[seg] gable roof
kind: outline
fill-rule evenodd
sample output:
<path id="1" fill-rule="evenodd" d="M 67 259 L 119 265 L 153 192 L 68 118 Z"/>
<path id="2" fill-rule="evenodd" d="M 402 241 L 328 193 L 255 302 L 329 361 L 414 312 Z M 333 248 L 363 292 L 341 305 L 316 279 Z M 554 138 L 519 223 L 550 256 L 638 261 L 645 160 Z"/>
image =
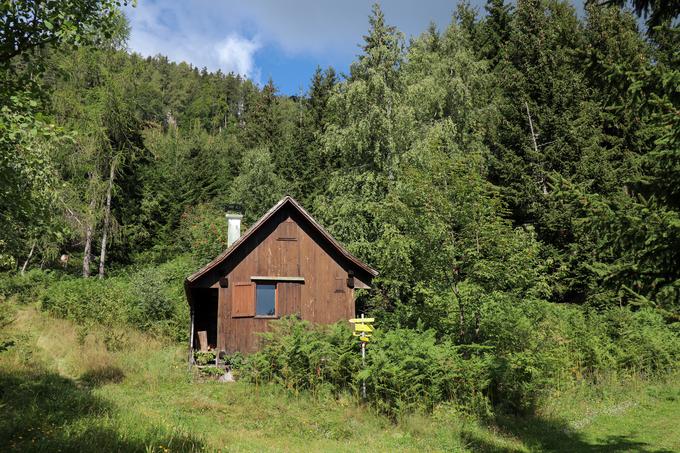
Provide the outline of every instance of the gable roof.
<path id="1" fill-rule="evenodd" d="M 323 228 L 296 200 L 289 196 L 286 196 L 278 202 L 256 222 L 236 241 L 213 260 L 186 279 L 186 283 L 192 283 L 218 266 L 223 262 L 262 227 L 271 218 L 280 210 L 286 206 L 290 206 L 303 216 L 320 235 L 326 239 L 333 248 L 348 260 L 374 277 L 378 275 L 377 271 L 364 263 L 350 253 Z"/>

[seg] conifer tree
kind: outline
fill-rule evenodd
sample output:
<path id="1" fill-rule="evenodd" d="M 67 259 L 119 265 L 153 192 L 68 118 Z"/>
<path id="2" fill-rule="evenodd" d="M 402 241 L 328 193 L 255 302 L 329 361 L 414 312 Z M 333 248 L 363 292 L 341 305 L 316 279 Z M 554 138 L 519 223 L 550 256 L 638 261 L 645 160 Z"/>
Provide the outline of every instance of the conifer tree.
<path id="1" fill-rule="evenodd" d="M 309 96 L 309 108 L 310 106 L 314 126 L 316 130 L 323 132 L 326 120 L 326 112 L 328 101 L 333 92 L 334 87 L 338 82 L 335 71 L 331 66 L 324 71 L 317 67 L 310 83 Z"/>
<path id="2" fill-rule="evenodd" d="M 277 174 L 270 152 L 265 148 L 256 148 L 245 153 L 240 167 L 240 173 L 233 181 L 228 198 L 228 202 L 241 204 L 245 209 L 244 219 L 245 223 L 249 224 L 255 221 L 274 205 L 286 193 L 287 183 Z"/>
<path id="3" fill-rule="evenodd" d="M 492 65 L 497 64 L 503 57 L 504 48 L 510 37 L 512 16 L 511 15 L 512 7 L 503 0 L 488 0 L 485 6 L 487 15 L 480 25 L 479 38 L 475 43 L 476 48 L 482 57 L 491 61 Z"/>
<path id="4" fill-rule="evenodd" d="M 251 147 L 264 146 L 273 147 L 278 144 L 279 134 L 276 112 L 276 105 L 278 101 L 276 96 L 277 90 L 271 77 L 259 93 L 252 93 L 248 108 L 245 115 L 244 140 L 244 145 L 249 148 Z"/>

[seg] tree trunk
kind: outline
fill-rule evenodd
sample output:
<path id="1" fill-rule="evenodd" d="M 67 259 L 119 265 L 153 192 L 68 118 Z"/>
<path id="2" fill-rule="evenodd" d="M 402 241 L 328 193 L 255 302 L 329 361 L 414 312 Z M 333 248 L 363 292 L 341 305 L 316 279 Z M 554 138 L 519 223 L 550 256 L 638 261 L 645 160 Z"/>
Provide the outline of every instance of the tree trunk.
<path id="1" fill-rule="evenodd" d="M 110 223 L 111 202 L 112 196 L 112 190 L 115 174 L 116 159 L 113 159 L 111 163 L 109 180 L 107 190 L 104 222 L 102 234 L 101 250 L 100 254 L 99 271 L 98 275 L 101 280 L 104 277 L 105 269 L 106 251 L 108 234 Z"/>
<path id="2" fill-rule="evenodd" d="M 465 307 L 459 294 L 457 286 L 454 286 L 454 293 L 457 299 L 459 306 L 459 337 L 461 341 L 465 338 Z"/>
<path id="3" fill-rule="evenodd" d="M 534 130 L 533 123 L 528 104 L 526 101 L 525 104 L 526 110 L 530 127 L 531 135 L 534 151 L 538 157 L 537 135 Z M 542 175 L 541 176 L 541 181 L 542 193 L 547 196 L 548 191 L 545 179 L 545 176 L 541 170 Z"/>
<path id="4" fill-rule="evenodd" d="M 34 241 L 31 248 L 26 260 L 25 261 L 23 265 L 21 270 L 21 274 L 22 276 L 24 275 L 27 268 L 29 262 L 34 252 L 35 246 L 36 248 L 36 242 L 38 241 Z"/>
<path id="5" fill-rule="evenodd" d="M 454 267 L 452 274 L 452 288 L 455 296 L 458 303 L 459 325 L 459 340 L 463 341 L 465 334 L 465 319 L 466 317 L 464 304 L 458 288 L 458 277 L 459 269 Z"/>
<path id="6" fill-rule="evenodd" d="M 529 107 L 527 102 L 525 102 L 525 105 L 528 117 L 530 128 L 532 141 L 534 150 L 537 155 L 538 155 L 538 150 L 536 136 L 535 131 L 534 133 L 533 123 L 530 112 Z"/>
<path id="7" fill-rule="evenodd" d="M 90 273 L 90 258 L 92 245 L 92 241 L 94 230 L 94 222 L 92 218 L 96 205 L 96 197 L 93 195 L 92 199 L 89 206 L 89 217 L 88 222 L 86 228 L 86 232 L 84 253 L 83 260 L 83 270 L 82 274 L 84 278 L 89 277 Z"/>

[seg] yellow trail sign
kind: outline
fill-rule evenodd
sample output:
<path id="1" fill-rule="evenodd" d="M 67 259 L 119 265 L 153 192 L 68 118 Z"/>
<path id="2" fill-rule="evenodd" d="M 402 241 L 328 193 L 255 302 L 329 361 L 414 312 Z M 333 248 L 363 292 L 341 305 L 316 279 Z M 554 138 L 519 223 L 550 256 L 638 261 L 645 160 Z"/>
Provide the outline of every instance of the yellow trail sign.
<path id="1" fill-rule="evenodd" d="M 374 330 L 373 327 L 367 324 L 355 324 L 354 329 L 357 332 L 371 332 Z"/>
<path id="2" fill-rule="evenodd" d="M 350 323 L 372 323 L 376 320 L 373 318 L 354 318 L 349 320 Z"/>
<path id="3" fill-rule="evenodd" d="M 361 343 L 361 348 L 362 364 L 365 364 L 366 345 L 370 341 L 371 333 L 375 329 L 370 324 L 374 322 L 375 318 L 365 318 L 362 313 L 361 318 L 354 318 L 349 320 L 350 323 L 354 324 L 354 329 L 353 336 L 358 336 Z M 366 399 L 366 383 L 364 379 L 362 382 L 362 397 Z"/>

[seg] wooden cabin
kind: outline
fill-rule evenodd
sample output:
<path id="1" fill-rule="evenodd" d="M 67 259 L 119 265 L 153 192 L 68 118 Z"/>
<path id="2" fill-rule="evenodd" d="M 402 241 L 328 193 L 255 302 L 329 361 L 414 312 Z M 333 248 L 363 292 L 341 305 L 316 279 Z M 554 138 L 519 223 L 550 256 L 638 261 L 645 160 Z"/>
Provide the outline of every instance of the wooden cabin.
<path id="1" fill-rule="evenodd" d="M 229 247 L 212 261 L 185 280 L 185 288 L 191 315 L 191 352 L 207 346 L 218 351 L 248 353 L 258 349 L 260 337 L 256 333 L 267 331 L 269 322 L 290 314 L 315 323 L 332 323 L 353 318 L 355 314 L 354 288 L 369 288 L 377 272 L 352 255 L 339 243 L 292 198 L 287 196 L 274 206 L 240 237 L 240 216 L 227 214 Z"/>

